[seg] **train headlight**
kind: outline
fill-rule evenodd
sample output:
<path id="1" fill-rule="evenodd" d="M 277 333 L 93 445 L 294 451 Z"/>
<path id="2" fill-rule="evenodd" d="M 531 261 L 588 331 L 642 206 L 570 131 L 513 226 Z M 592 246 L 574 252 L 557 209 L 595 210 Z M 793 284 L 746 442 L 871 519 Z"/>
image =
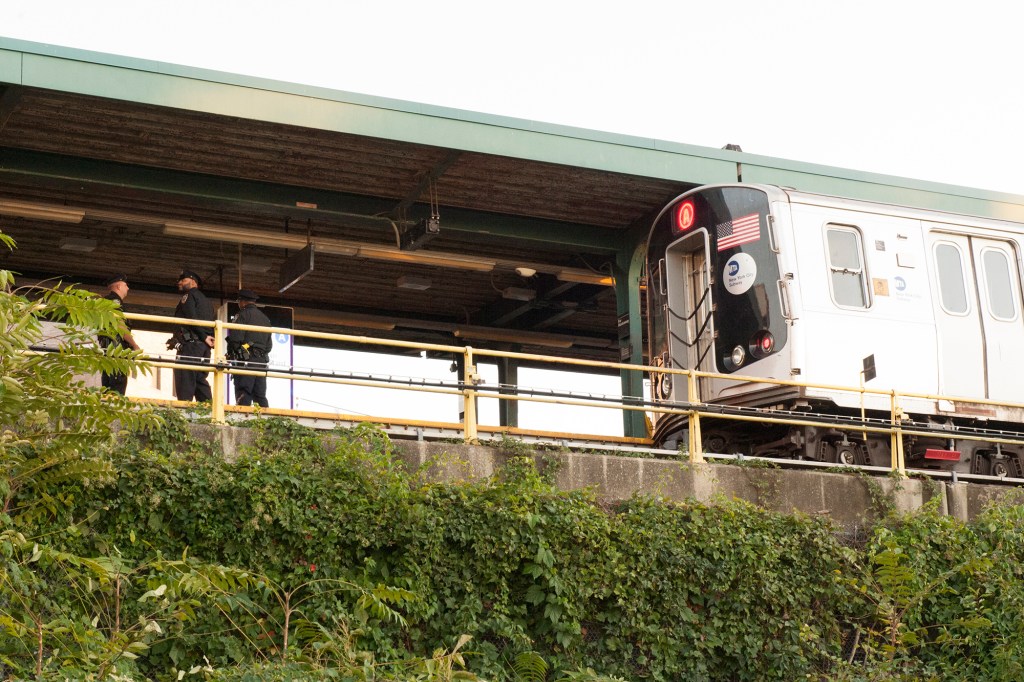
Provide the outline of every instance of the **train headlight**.
<path id="1" fill-rule="evenodd" d="M 734 368 L 739 368 L 744 364 L 746 357 L 746 351 L 743 346 L 737 345 L 732 351 L 730 355 L 730 361 Z"/>

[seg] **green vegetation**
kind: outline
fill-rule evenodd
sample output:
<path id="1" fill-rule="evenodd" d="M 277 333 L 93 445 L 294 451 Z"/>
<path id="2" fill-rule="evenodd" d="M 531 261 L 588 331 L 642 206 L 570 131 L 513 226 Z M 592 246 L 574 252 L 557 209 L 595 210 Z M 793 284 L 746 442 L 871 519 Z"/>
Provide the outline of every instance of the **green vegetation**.
<path id="1" fill-rule="evenodd" d="M 113 641 L 113 623 L 119 621 L 137 656 L 118 671 L 128 679 L 174 679 L 178 674 L 216 680 L 389 679 L 456 679 L 459 673 L 492 680 L 645 679 L 764 680 L 1019 679 L 1024 652 L 1023 507 L 996 507 L 968 526 L 929 510 L 910 517 L 888 517 L 862 549 L 843 546 L 826 519 L 775 514 L 742 502 L 670 504 L 644 497 L 604 510 L 587 493 L 555 491 L 527 457 L 513 457 L 497 479 L 456 484 L 426 484 L 394 463 L 386 436 L 365 426 L 326 439 L 284 420 L 257 420 L 244 454 L 232 463 L 194 438 L 180 418 L 166 414 L 162 426 L 124 437 L 109 454 L 118 479 L 107 485 L 66 484 L 55 490 L 67 504 L 32 528 L 70 556 L 102 557 L 109 579 L 99 586 L 71 585 L 50 606 L 83 623 L 97 618 L 97 637 Z M 29 543 L 7 555 L 30 567 Z M 102 571 L 81 565 L 74 569 L 97 580 Z M 7 642 L 7 661 L 19 662 Z"/>
<path id="2" fill-rule="evenodd" d="M 996 506 L 966 525 L 927 509 L 913 516 L 886 515 L 863 547 L 845 546 L 826 518 L 776 514 L 743 502 L 676 504 L 640 497 L 608 509 L 587 492 L 559 492 L 532 458 L 507 443 L 508 464 L 491 480 L 436 484 L 397 465 L 387 436 L 370 426 L 321 435 L 280 419 L 255 419 L 242 454 L 231 462 L 174 413 L 156 414 L 76 383 L 70 374 L 103 367 L 134 368 L 135 357 L 109 357 L 82 344 L 98 330 L 117 329 L 117 312 L 72 289 L 45 294 L 41 305 L 8 290 L 0 301 L 5 329 L 0 364 L 4 511 L 0 517 L 0 677 L 25 680 L 218 680 L 222 682 L 445 680 L 571 681 L 660 680 L 1018 680 L 1024 675 L 1024 506 Z M 73 328 L 63 352 L 42 357 L 24 354 L 44 313 Z"/>

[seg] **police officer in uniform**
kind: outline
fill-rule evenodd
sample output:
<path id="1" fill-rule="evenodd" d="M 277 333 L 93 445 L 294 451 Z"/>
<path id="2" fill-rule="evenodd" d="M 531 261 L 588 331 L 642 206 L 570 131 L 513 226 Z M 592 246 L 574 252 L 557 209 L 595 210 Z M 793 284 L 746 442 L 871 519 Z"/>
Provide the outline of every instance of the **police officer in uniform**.
<path id="1" fill-rule="evenodd" d="M 123 274 L 118 274 L 111 277 L 104 283 L 108 290 L 105 299 L 113 300 L 119 308 L 130 290 L 127 281 L 127 276 Z M 132 336 L 130 322 L 124 320 L 127 331 L 123 334 L 112 337 L 101 336 L 98 340 L 100 347 L 104 348 L 113 347 L 128 348 L 134 350 L 140 350 L 139 346 Z M 110 374 L 103 373 L 101 377 L 102 387 L 125 396 L 128 380 L 128 375 L 116 373 Z"/>
<path id="2" fill-rule="evenodd" d="M 202 278 L 193 270 L 185 269 L 179 276 L 177 286 L 182 295 L 176 307 L 174 317 L 197 320 L 215 321 L 215 314 L 211 301 L 201 292 Z M 177 349 L 177 361 L 189 363 L 208 363 L 214 343 L 213 328 L 182 324 L 168 342 L 168 347 Z M 175 368 L 173 375 L 176 399 L 184 401 L 197 400 L 201 402 L 212 400 L 212 392 L 206 373 Z"/>
<path id="3" fill-rule="evenodd" d="M 228 331 L 227 341 L 228 347 L 227 356 L 234 366 L 258 370 L 266 370 L 272 345 L 271 332 L 232 329 Z M 237 404 L 245 406 L 255 404 L 265 408 L 269 406 L 266 394 L 267 380 L 265 376 L 237 375 L 233 376 Z M 255 304 L 259 297 L 251 290 L 243 289 L 238 292 L 237 298 L 240 311 L 231 319 L 232 323 L 265 327 L 271 327 L 271 321 Z"/>

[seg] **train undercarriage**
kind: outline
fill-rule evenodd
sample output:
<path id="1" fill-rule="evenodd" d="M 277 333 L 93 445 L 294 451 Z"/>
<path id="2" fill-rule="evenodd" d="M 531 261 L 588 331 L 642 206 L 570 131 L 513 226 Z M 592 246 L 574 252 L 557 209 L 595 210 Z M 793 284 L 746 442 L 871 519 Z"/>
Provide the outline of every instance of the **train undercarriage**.
<path id="1" fill-rule="evenodd" d="M 888 467 L 892 465 L 892 442 L 890 433 L 863 432 L 853 427 L 889 428 L 889 420 L 834 411 L 788 410 L 761 410 L 747 407 L 707 406 L 709 412 L 749 417 L 755 414 L 776 420 L 771 422 L 743 421 L 710 415 L 701 416 L 702 452 L 830 463 L 839 465 Z M 1024 478 L 1024 446 L 992 441 L 1007 440 L 1024 440 L 1024 430 L 1017 424 L 982 422 L 978 420 L 911 416 L 901 421 L 902 436 L 905 465 L 910 468 L 1015 478 Z M 654 441 L 669 450 L 687 443 L 687 416 L 674 414 L 660 417 L 654 435 Z M 800 421 L 800 424 L 785 424 L 782 420 Z"/>

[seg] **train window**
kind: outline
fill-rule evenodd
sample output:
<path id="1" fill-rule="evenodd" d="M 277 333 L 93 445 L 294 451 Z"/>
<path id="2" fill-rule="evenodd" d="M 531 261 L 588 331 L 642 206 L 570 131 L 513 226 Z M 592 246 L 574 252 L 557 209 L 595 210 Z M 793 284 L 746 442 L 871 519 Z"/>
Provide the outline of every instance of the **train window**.
<path id="1" fill-rule="evenodd" d="M 989 311 L 994 318 L 1005 320 L 1013 320 L 1016 316 L 1015 304 L 1008 260 L 1004 252 L 996 249 L 985 249 L 982 255 Z"/>
<path id="2" fill-rule="evenodd" d="M 867 308 L 869 304 L 866 283 L 861 235 L 855 228 L 829 225 L 826 231 L 828 262 L 831 275 L 832 294 L 836 303 L 841 306 Z"/>
<path id="3" fill-rule="evenodd" d="M 939 286 L 940 302 L 944 310 L 951 314 L 962 315 L 968 313 L 968 301 L 965 283 L 962 256 L 959 248 L 952 243 L 938 243 L 935 247 L 935 259 Z"/>

